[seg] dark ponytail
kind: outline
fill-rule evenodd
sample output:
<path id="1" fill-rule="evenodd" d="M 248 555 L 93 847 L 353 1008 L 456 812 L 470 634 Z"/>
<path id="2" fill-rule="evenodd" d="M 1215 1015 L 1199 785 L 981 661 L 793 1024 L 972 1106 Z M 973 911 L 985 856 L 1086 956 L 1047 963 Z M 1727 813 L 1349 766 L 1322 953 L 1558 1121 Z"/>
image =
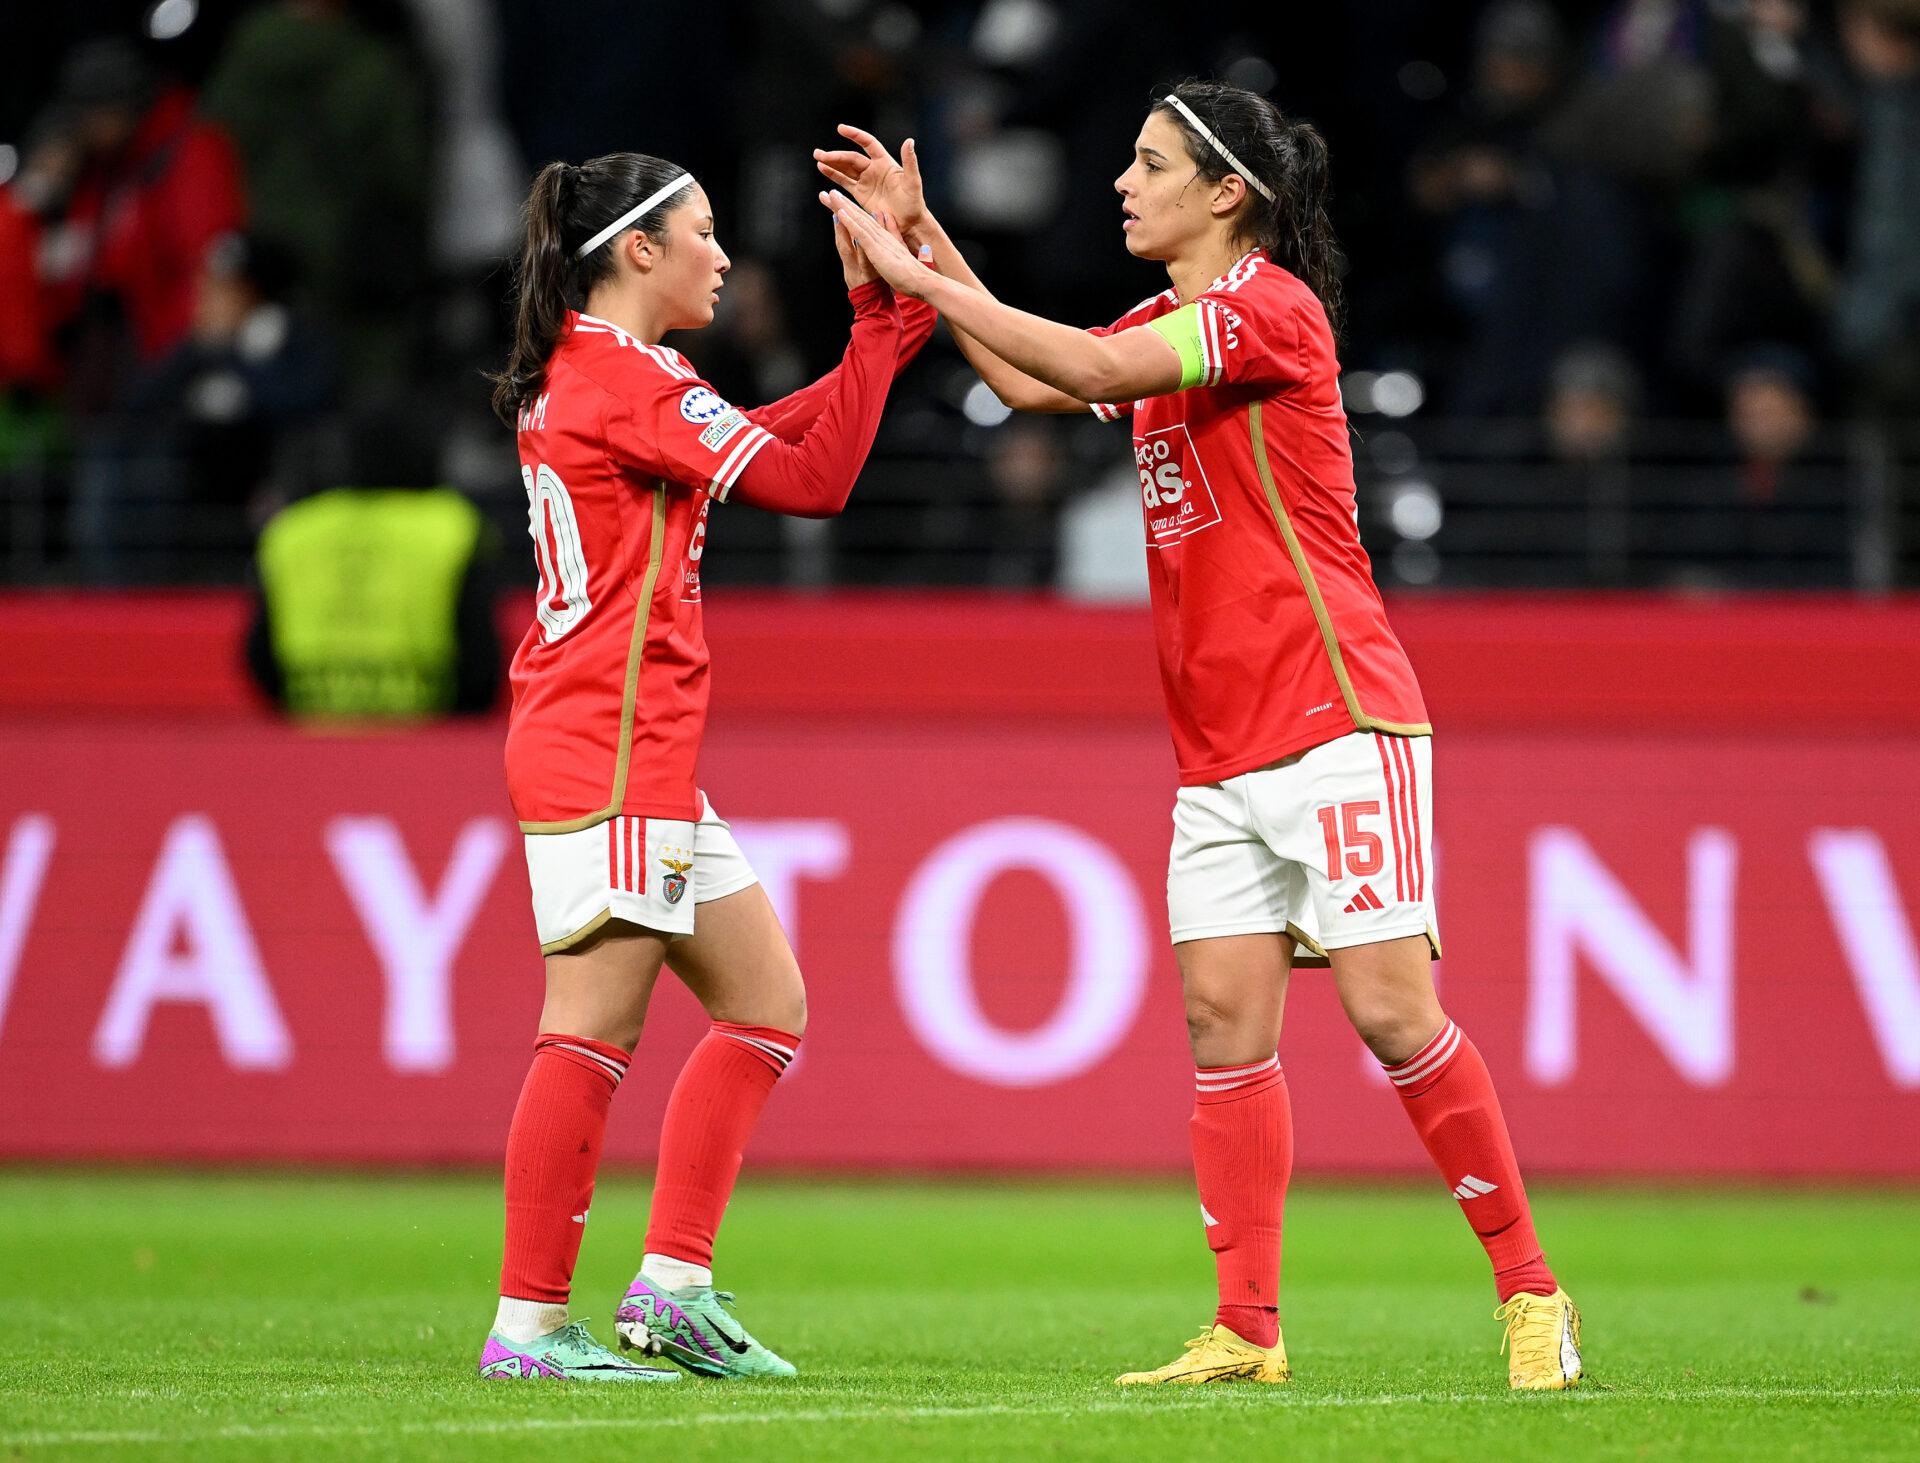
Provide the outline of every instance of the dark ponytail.
<path id="1" fill-rule="evenodd" d="M 603 243 L 584 259 L 575 259 L 576 249 L 684 170 L 662 159 L 637 153 L 615 153 L 576 166 L 562 162 L 548 163 L 535 177 L 524 208 L 525 244 L 513 268 L 514 340 L 506 368 L 493 377 L 492 408 L 509 427 L 516 426 L 519 410 L 536 397 L 544 383 L 547 364 L 565 326 L 567 310 L 583 310 L 591 289 L 615 273 L 614 243 L 626 230 Z M 686 185 L 630 224 L 665 246 L 665 220 L 694 184 L 690 176 Z"/>
<path id="2" fill-rule="evenodd" d="M 1287 119 L 1272 102 L 1255 91 L 1225 83 L 1188 80 L 1171 89 L 1242 164 L 1275 194 L 1271 201 L 1249 184 L 1234 235 L 1249 248 L 1258 247 L 1308 285 L 1323 304 L 1336 344 L 1343 334 L 1345 309 L 1340 273 L 1343 259 L 1325 209 L 1329 176 L 1329 154 L 1325 140 L 1312 124 Z M 1215 183 L 1236 171 L 1164 97 L 1151 107 L 1178 127 L 1201 177 Z"/>

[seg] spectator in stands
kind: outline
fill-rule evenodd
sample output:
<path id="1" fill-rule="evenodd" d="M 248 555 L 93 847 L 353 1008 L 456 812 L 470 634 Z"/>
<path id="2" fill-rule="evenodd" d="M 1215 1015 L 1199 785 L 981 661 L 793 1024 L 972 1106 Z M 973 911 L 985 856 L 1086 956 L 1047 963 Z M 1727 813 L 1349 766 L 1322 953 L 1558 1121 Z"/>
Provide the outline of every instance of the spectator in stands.
<path id="1" fill-rule="evenodd" d="M 1784 344 L 1801 355 L 1810 368 L 1825 358 L 1826 321 L 1835 276 L 1813 218 L 1808 186 L 1809 160 L 1817 133 L 1802 47 L 1807 11 L 1797 0 L 1750 0 L 1711 18 L 1706 47 L 1714 94 L 1713 132 L 1683 210 L 1691 235 L 1673 310 L 1669 350 L 1679 406 L 1703 408 L 1718 395 L 1734 360 L 1754 348 Z"/>
<path id="2" fill-rule="evenodd" d="M 335 391 L 334 355 L 320 331 L 287 307 L 296 267 L 285 251 L 252 235 L 230 234 L 211 244 L 199 275 L 191 333 L 160 362 L 134 379 L 116 421 L 87 444 L 76 505 L 76 543 L 84 554 L 143 580 L 164 568 L 173 577 L 201 577 L 195 566 L 231 573 L 245 555 L 252 507 L 265 488 L 281 443 L 332 404 Z M 95 494 L 101 484 L 131 484 L 143 490 L 131 499 L 104 501 Z"/>
<path id="3" fill-rule="evenodd" d="M 501 650 L 494 614 L 500 548 L 497 536 L 470 501 L 437 483 L 432 439 L 405 408 L 376 408 L 358 413 L 352 429 L 352 482 L 382 485 L 334 488 L 293 503 L 267 522 L 258 547 L 259 599 L 247 643 L 248 667 L 266 695 L 297 717 L 341 720 L 413 720 L 456 712 L 482 712 L 493 707 L 501 679 Z"/>
<path id="4" fill-rule="evenodd" d="M 1142 489 L 1138 470 L 1130 457 L 1106 472 L 1093 487 L 1077 496 L 1064 508 L 1060 519 L 1057 587 L 1068 598 L 1087 601 L 1146 602 L 1150 595 L 1149 581 L 1140 548 L 1143 536 Z"/>
<path id="5" fill-rule="evenodd" d="M 1736 364 L 1726 382 L 1726 423 L 1738 457 L 1733 507 L 1722 509 L 1729 527 L 1717 536 L 1734 582 L 1798 587 L 1843 585 L 1849 580 L 1850 510 L 1845 467 L 1833 461 L 1806 461 L 1816 428 L 1815 372 L 1806 357 L 1788 347 L 1755 348 Z"/>
<path id="6" fill-rule="evenodd" d="M 998 588 L 1033 589 L 1049 586 L 1054 578 L 1057 524 L 1065 478 L 1065 466 L 1054 422 L 1042 418 L 1012 420 L 994 431 L 987 458 L 992 495 L 985 582 Z"/>
<path id="7" fill-rule="evenodd" d="M 240 19 L 205 92 L 206 110 L 229 129 L 240 149 L 258 233 L 294 253 L 303 273 L 300 300 L 340 341 L 346 377 L 357 398 L 388 391 L 408 373 L 427 258 L 427 216 L 430 202 L 428 112 L 417 65 L 402 45 L 362 23 L 345 0 L 281 0 Z"/>
<path id="8" fill-rule="evenodd" d="M 1453 120 L 1412 161 L 1409 183 L 1417 206 L 1443 221 L 1436 243 L 1442 290 L 1468 329 L 1460 376 L 1451 406 L 1474 415 L 1517 407 L 1538 374 L 1538 362 L 1529 365 L 1512 358 L 1516 335 L 1537 327 L 1544 308 L 1539 292 L 1546 279 L 1528 257 L 1556 195 L 1550 165 L 1541 148 L 1540 128 L 1563 84 L 1566 43 L 1554 12 L 1538 0 L 1500 0 L 1484 12 L 1475 32 L 1473 88 Z"/>
<path id="9" fill-rule="evenodd" d="M 1788 348 L 1754 351 L 1729 374 L 1726 387 L 1726 422 L 1740 454 L 1743 497 L 1754 503 L 1770 502 L 1780 497 L 1782 473 L 1804 450 L 1814 429 L 1813 374 L 1809 362 Z"/>
<path id="10" fill-rule="evenodd" d="M 16 227 L 8 232 L 13 254 L 0 260 L 0 273 L 37 278 L 41 350 L 24 353 L 31 361 L 51 349 L 72 404 L 85 415 L 116 407 L 130 372 L 171 350 L 191 330 L 199 272 L 208 243 L 242 225 L 245 209 L 236 158 L 223 132 L 196 116 L 191 93 L 158 77 L 130 42 L 107 38 L 80 46 L 65 62 L 54 101 L 40 121 L 10 196 Z"/>
<path id="11" fill-rule="evenodd" d="M 1588 341 L 1569 348 L 1554 362 L 1544 418 L 1549 447 L 1562 466 L 1541 481 L 1545 495 L 1559 499 L 1562 506 L 1579 505 L 1585 510 L 1580 547 L 1589 584 L 1618 585 L 1626 579 L 1631 545 L 1630 482 L 1627 462 L 1641 390 L 1639 376 L 1625 352 L 1608 342 Z"/>
<path id="12" fill-rule="evenodd" d="M 1625 457 L 1640 394 L 1639 377 L 1630 359 L 1617 347 L 1605 342 L 1586 342 L 1567 349 L 1556 361 L 1551 375 L 1545 417 L 1548 440 L 1556 457 L 1568 462 L 1597 462 Z"/>
<path id="13" fill-rule="evenodd" d="M 1846 51 L 1860 82 L 1859 109 L 1860 153 L 1849 252 L 1833 324 L 1837 350 L 1865 383 L 1871 404 L 1881 411 L 1920 413 L 1920 0 L 1848 0 L 1840 14 Z"/>

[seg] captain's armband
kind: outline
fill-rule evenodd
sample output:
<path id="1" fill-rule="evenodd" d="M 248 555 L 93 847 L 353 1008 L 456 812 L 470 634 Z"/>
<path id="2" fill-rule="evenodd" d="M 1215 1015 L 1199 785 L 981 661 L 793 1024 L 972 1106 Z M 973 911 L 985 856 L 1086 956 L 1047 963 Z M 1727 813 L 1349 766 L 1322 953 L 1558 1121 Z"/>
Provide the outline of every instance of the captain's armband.
<path id="1" fill-rule="evenodd" d="M 1181 378 L 1177 390 L 1185 390 L 1202 383 L 1208 373 L 1207 361 L 1209 357 L 1204 334 L 1208 322 L 1202 321 L 1199 302 L 1195 302 L 1147 322 L 1147 326 L 1172 345 L 1178 354 L 1181 366 Z"/>

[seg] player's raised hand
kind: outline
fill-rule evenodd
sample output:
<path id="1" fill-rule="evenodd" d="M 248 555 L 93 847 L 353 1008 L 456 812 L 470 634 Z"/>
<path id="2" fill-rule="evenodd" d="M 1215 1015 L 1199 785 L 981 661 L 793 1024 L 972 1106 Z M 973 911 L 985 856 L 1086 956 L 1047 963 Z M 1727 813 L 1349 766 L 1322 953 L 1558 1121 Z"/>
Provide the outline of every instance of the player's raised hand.
<path id="1" fill-rule="evenodd" d="M 901 161 L 896 161 L 873 135 L 846 123 L 836 129 L 861 150 L 813 150 L 818 170 L 870 213 L 887 213 L 897 222 L 902 233 L 911 234 L 919 225 L 925 213 L 924 195 L 915 142 L 910 138 L 903 144 Z"/>
<path id="2" fill-rule="evenodd" d="M 843 229 L 878 277 L 884 279 L 900 294 L 923 299 L 929 278 L 937 277 L 922 265 L 905 243 L 896 221 L 876 219 L 836 190 L 817 195 L 822 204 L 835 215 L 837 242 Z"/>
<path id="3" fill-rule="evenodd" d="M 876 280 L 880 277 L 841 219 L 837 215 L 833 222 L 835 246 L 841 260 L 845 285 L 850 291 L 862 284 Z"/>

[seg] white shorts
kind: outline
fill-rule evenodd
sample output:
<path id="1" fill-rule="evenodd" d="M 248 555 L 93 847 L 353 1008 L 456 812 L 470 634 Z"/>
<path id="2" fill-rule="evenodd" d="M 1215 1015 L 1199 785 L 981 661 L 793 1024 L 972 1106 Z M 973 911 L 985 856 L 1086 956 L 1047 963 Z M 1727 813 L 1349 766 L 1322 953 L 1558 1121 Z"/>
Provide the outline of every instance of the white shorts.
<path id="1" fill-rule="evenodd" d="M 699 822 L 621 816 L 574 833 L 525 835 L 525 845 L 537 931 L 543 954 L 565 951 L 614 918 L 682 939 L 695 931 L 695 906 L 735 893 L 758 881 L 725 822 L 717 816 L 702 792 Z"/>
<path id="2" fill-rule="evenodd" d="M 1431 738 L 1355 733 L 1217 784 L 1181 788 L 1176 801 L 1168 880 L 1169 918 L 1173 943 L 1236 934 L 1285 932 L 1297 939 L 1296 964 L 1325 964 L 1325 951 L 1425 933 L 1437 959 L 1439 943 L 1432 899 Z"/>

